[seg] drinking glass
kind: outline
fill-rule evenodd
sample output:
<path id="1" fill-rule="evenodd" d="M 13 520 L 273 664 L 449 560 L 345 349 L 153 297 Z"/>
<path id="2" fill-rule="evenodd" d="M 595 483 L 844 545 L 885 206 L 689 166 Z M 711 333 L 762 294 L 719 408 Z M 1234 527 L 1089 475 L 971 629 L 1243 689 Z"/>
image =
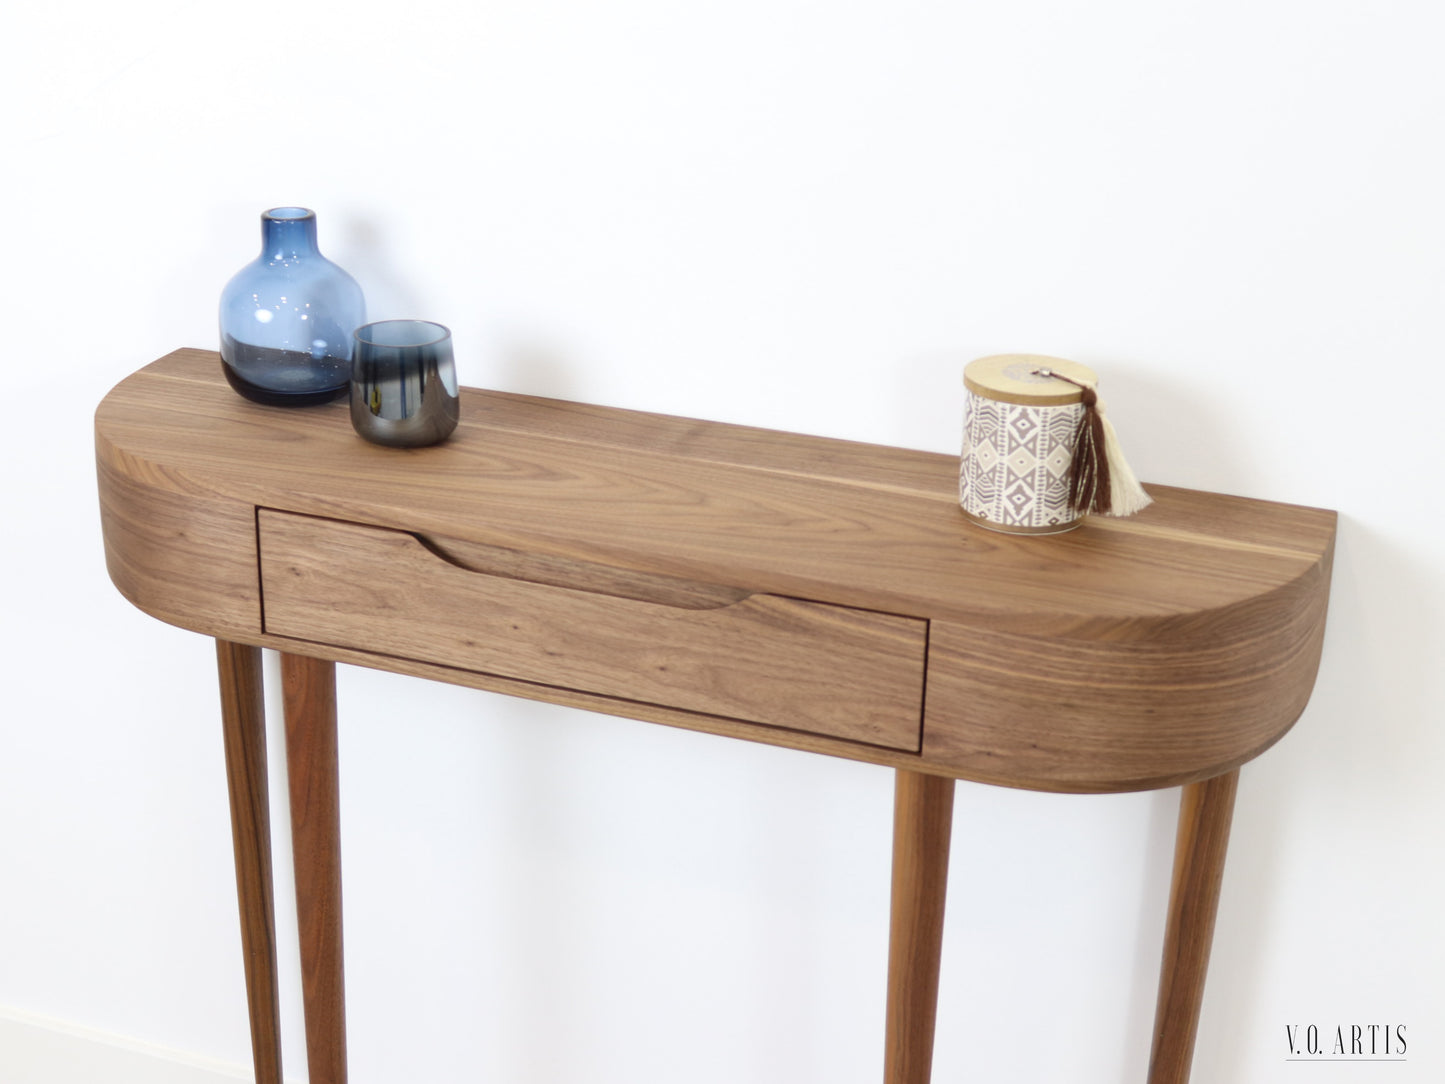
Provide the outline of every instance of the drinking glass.
<path id="1" fill-rule="evenodd" d="M 374 443 L 396 447 L 416 447 L 439 443 L 447 438 L 458 424 L 459 401 L 450 330 L 439 323 L 410 319 L 371 322 L 356 330 L 350 389 L 350 413 L 353 426 L 361 436 Z"/>

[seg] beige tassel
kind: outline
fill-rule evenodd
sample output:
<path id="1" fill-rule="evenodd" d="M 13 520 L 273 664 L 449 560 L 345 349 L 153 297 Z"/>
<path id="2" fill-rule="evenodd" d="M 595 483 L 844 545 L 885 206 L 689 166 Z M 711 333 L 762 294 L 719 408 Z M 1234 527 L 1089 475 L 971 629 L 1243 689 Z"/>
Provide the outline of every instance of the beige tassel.
<path id="1" fill-rule="evenodd" d="M 1128 516 L 1136 513 L 1152 503 L 1152 499 L 1140 484 L 1124 457 L 1113 425 L 1104 414 L 1103 403 L 1099 401 L 1096 408 L 1103 424 L 1105 453 L 1108 462 L 1110 486 L 1110 507 L 1107 514 L 1114 516 Z"/>

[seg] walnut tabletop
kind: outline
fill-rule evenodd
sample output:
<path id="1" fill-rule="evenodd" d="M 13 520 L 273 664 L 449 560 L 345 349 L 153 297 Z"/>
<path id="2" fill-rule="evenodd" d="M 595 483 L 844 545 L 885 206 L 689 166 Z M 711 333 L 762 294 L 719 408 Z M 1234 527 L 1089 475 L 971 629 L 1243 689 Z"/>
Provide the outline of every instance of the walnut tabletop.
<path id="1" fill-rule="evenodd" d="M 286 410 L 251 404 L 229 389 L 214 352 L 180 349 L 121 381 L 95 413 L 97 464 L 108 571 L 121 593 L 148 614 L 221 641 L 223 690 L 252 682 L 244 649 L 279 648 L 300 687 L 341 661 L 889 766 L 899 771 L 898 860 L 919 867 L 895 871 L 895 953 L 942 898 L 936 875 L 947 864 L 946 816 L 953 778 L 1051 791 L 1106 792 L 1192 783 L 1199 802 L 1181 818 L 1181 851 L 1217 885 L 1236 769 L 1280 739 L 1306 706 L 1320 657 L 1336 522 L 1332 511 L 1152 485 L 1153 505 L 1130 519 L 1091 517 L 1069 534 L 1015 537 L 971 525 L 957 506 L 957 457 L 475 389 L 462 389 L 461 424 L 446 444 L 407 451 L 368 444 L 352 432 L 345 404 Z M 890 1080 L 926 1080 L 932 1008 L 890 996 Z M 1156 1052 L 1155 1081 L 1187 1078 L 1193 1024 Z M 1196 1018 L 1208 937 L 1182 1010 L 1161 1004 L 1161 1014 Z M 314 692 L 296 702 L 297 717 L 335 715 Z M 248 728 L 248 684 L 227 727 Z M 900 883 L 927 896 L 900 902 Z M 232 771 L 233 796 L 253 786 Z"/>

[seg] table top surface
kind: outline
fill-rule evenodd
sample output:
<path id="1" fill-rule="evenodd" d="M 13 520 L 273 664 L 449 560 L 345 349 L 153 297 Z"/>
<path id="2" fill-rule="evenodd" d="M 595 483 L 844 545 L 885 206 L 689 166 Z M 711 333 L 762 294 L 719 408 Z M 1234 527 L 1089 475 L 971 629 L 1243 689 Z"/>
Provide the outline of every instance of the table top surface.
<path id="1" fill-rule="evenodd" d="M 1148 486 L 1155 503 L 1133 518 L 1090 517 L 1075 531 L 1053 536 L 1008 536 L 967 523 L 957 504 L 957 457 L 504 393 L 463 388 L 461 424 L 448 443 L 405 451 L 368 444 L 352 432 L 344 402 L 305 410 L 262 407 L 240 398 L 225 384 L 214 352 L 181 349 L 120 382 L 96 411 L 100 453 L 146 464 L 185 485 L 274 506 L 616 567 L 923 617 L 943 617 L 1029 631 L 1115 636 L 1145 635 L 1279 589 L 1314 569 L 1331 552 L 1334 512 L 1171 487 Z"/>

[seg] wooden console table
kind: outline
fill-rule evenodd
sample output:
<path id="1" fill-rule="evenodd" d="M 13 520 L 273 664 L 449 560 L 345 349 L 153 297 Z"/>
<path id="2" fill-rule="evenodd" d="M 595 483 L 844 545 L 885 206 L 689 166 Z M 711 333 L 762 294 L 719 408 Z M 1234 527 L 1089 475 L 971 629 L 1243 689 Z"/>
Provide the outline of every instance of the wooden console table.
<path id="1" fill-rule="evenodd" d="M 102 523 L 110 578 L 129 601 L 157 618 L 216 638 L 254 1058 L 258 1082 L 281 1084 L 260 647 L 281 651 L 308 1053 L 312 1084 L 345 1081 L 334 665 L 338 661 L 883 765 L 897 772 L 885 1070 L 886 1084 L 924 1084 L 930 1074 L 954 779 L 1069 793 L 1184 786 L 1149 1083 L 1182 1084 L 1188 1078 L 1239 767 L 1278 740 L 1305 708 L 1320 657 L 1335 525 L 1334 512 L 1156 486 L 1153 506 L 1130 520 L 1097 519 L 1059 537 L 1010 537 L 970 526 L 957 507 L 954 457 L 465 388 L 460 428 L 445 446 L 404 451 L 371 446 L 352 433 L 344 404 L 294 411 L 254 406 L 229 390 L 214 352 L 181 349 L 123 380 L 98 407 L 95 429 Z"/>

